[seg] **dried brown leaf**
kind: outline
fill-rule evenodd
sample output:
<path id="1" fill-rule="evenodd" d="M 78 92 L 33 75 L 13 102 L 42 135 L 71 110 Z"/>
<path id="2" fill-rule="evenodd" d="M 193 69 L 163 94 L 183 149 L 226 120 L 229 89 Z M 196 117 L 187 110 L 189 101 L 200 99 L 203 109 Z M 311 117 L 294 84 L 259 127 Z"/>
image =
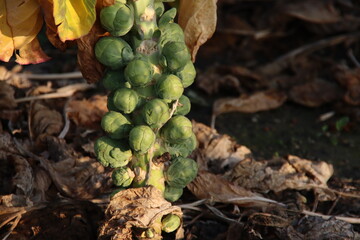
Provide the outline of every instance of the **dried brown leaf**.
<path id="1" fill-rule="evenodd" d="M 15 93 L 14 89 L 9 85 L 3 81 L 0 81 L 0 110 L 7 109 L 11 109 L 16 107 L 17 105 L 15 101 L 14 95 Z"/>
<path id="2" fill-rule="evenodd" d="M 309 107 L 318 107 L 324 104 L 340 99 L 342 94 L 341 89 L 336 85 L 327 81 L 319 79 L 315 79 L 317 80 L 309 82 L 301 85 L 298 85 L 292 88 L 289 93 L 289 98 L 295 102 Z"/>
<path id="3" fill-rule="evenodd" d="M 279 227 L 280 228 L 289 226 L 291 222 L 291 219 L 286 219 L 282 217 L 275 215 L 267 213 L 255 213 L 250 216 L 248 221 L 252 223 L 253 224 L 265 226 L 275 227 Z"/>
<path id="4" fill-rule="evenodd" d="M 333 165 L 321 161 L 319 162 L 315 162 L 290 155 L 286 159 L 272 162 L 268 161 L 264 162 L 256 161 L 252 159 L 246 159 L 233 168 L 233 172 L 230 174 L 229 179 L 234 184 L 256 192 L 266 192 L 270 191 L 279 192 L 288 189 L 304 190 L 315 189 L 319 192 L 320 196 L 319 197 L 320 200 L 326 200 L 333 199 L 334 195 L 327 191 L 322 192 L 320 189 L 327 189 L 327 182 L 333 173 Z"/>
<path id="5" fill-rule="evenodd" d="M 283 6 L 283 12 L 288 15 L 301 19 L 305 21 L 311 22 L 319 24 L 329 23 L 333 23 L 337 22 L 341 20 L 340 14 L 334 5 L 335 1 L 331 0 L 330 1 L 326 0 L 319 0 L 315 1 L 311 0 L 306 0 L 304 1 L 300 1 L 290 2 Z"/>
<path id="6" fill-rule="evenodd" d="M 237 144 L 230 136 L 217 133 L 217 131 L 203 124 L 199 123 L 193 122 L 193 129 L 198 141 L 199 147 L 194 153 L 196 159 L 200 170 L 210 171 L 214 173 L 226 172 L 230 170 L 239 162 L 245 159 L 246 157 L 251 155 L 251 151 L 247 147 Z"/>
<path id="7" fill-rule="evenodd" d="M 78 62 L 81 71 L 85 79 L 90 83 L 94 83 L 100 80 L 103 74 L 104 67 L 97 60 L 95 56 L 94 48 L 95 44 L 104 32 L 98 20 L 97 20 L 93 26 L 88 34 L 76 40 L 78 48 Z"/>
<path id="8" fill-rule="evenodd" d="M 217 8 L 216 4 L 218 0 L 200 0 L 196 1 L 188 0 L 180 0 L 179 12 L 178 21 L 181 27 L 183 28 L 185 37 L 185 41 L 190 50 L 192 56 L 192 60 L 195 61 L 195 58 L 200 46 L 206 42 L 213 34 L 216 28 L 217 14 L 216 15 Z"/>
<path id="9" fill-rule="evenodd" d="M 217 115 L 228 112 L 232 112 L 236 111 L 248 113 L 252 113 L 260 111 L 264 111 L 278 108 L 285 102 L 287 98 L 285 94 L 281 92 L 270 90 L 267 91 L 257 92 L 251 95 L 244 95 L 240 97 L 236 98 L 224 98 L 216 100 L 213 106 L 213 114 L 217 116 Z"/>
<path id="10" fill-rule="evenodd" d="M 61 114 L 57 111 L 50 108 L 42 103 L 38 101 L 33 101 L 30 106 L 28 123 L 29 125 L 30 136 L 32 139 L 41 141 L 42 138 L 49 135 L 58 135 L 62 129 L 63 125 L 63 119 Z"/>
<path id="11" fill-rule="evenodd" d="M 151 228 L 155 230 L 155 235 L 153 239 L 161 239 L 161 222 L 158 221 L 164 216 L 171 213 L 182 217 L 182 213 L 180 208 L 176 206 L 173 206 L 163 198 L 162 192 L 151 186 L 147 187 L 133 188 L 121 191 L 112 197 L 111 201 L 105 213 L 105 221 L 100 229 L 99 240 L 112 239 L 132 240 L 134 235 L 138 237 L 146 229 Z"/>
<path id="12" fill-rule="evenodd" d="M 269 203 L 274 203 L 276 202 L 271 200 L 263 197 L 259 194 L 248 190 L 238 185 L 233 184 L 221 176 L 217 175 L 204 171 L 200 171 L 195 179 L 187 186 L 190 191 L 199 199 L 210 199 L 216 202 L 229 203 L 236 204 L 242 206 L 263 206 Z"/>
<path id="13" fill-rule="evenodd" d="M 77 155 L 71 145 L 67 144 L 64 139 L 60 139 L 48 136 L 45 139 L 49 152 L 48 152 L 50 160 L 38 156 L 38 160 L 41 162 L 42 167 L 47 171 L 58 190 L 63 194 L 78 199 L 90 199 L 95 197 L 102 193 L 106 192 L 111 188 L 110 176 L 110 172 L 105 170 L 105 168 L 95 159 L 88 157 L 82 157 Z"/>
<path id="14" fill-rule="evenodd" d="M 359 75 L 360 71 L 360 68 L 357 68 L 353 70 L 343 69 L 338 73 L 336 75 L 338 81 L 341 85 L 347 89 L 347 91 L 344 96 L 343 98 L 345 102 L 351 105 L 356 106 L 360 106 L 360 79 Z"/>
<path id="15" fill-rule="evenodd" d="M 79 126 L 92 129 L 99 129 L 102 116 L 108 111 L 107 106 L 107 96 L 95 95 L 88 99 L 78 100 L 71 100 L 68 104 L 67 108 L 65 110 L 69 118 L 70 119 L 75 122 L 76 125 Z"/>

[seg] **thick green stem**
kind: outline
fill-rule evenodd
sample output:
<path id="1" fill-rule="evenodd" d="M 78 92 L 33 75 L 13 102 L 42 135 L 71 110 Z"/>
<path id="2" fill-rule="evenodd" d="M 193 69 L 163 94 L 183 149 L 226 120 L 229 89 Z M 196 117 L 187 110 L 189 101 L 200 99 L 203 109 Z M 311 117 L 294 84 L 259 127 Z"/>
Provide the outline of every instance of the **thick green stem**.
<path id="1" fill-rule="evenodd" d="M 135 20 L 135 24 L 139 34 L 142 40 L 149 40 L 152 38 L 153 34 L 157 28 L 156 17 L 156 13 L 154 7 L 154 0 L 130 0 L 132 5 L 134 9 Z"/>

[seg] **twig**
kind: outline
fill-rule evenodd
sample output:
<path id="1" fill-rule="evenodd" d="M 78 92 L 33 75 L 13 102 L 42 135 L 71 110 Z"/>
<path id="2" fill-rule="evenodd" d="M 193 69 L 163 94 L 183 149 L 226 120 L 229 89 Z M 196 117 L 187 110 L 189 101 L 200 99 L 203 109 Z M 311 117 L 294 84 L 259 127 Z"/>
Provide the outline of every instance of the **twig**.
<path id="1" fill-rule="evenodd" d="M 69 130 L 70 126 L 70 122 L 67 112 L 67 110 L 69 103 L 72 99 L 72 97 L 70 97 L 66 102 L 65 107 L 64 105 L 63 113 L 65 121 L 65 123 L 64 127 L 60 133 L 58 137 L 58 138 L 62 139 L 65 138 L 65 137 Z"/>
<path id="2" fill-rule="evenodd" d="M 77 71 L 77 72 L 64 73 L 48 74 L 41 74 L 23 73 L 19 73 L 15 75 L 22 77 L 35 80 L 49 80 L 68 79 L 74 79 L 83 78 L 83 76 L 81 72 Z"/>
<path id="3" fill-rule="evenodd" d="M 216 216 L 225 221 L 229 223 L 231 223 L 242 224 L 236 220 L 229 218 L 225 215 L 219 210 L 218 209 L 207 204 L 206 205 L 205 203 L 206 207 L 208 207 L 210 211 L 214 213 Z"/>
<path id="4" fill-rule="evenodd" d="M 91 88 L 95 88 L 95 85 L 91 84 L 84 83 L 80 83 L 78 84 L 74 84 L 61 88 L 57 89 L 57 91 L 53 93 L 44 94 L 36 96 L 32 96 L 21 98 L 15 99 L 16 104 L 17 103 L 30 101 L 35 100 L 45 99 L 60 98 L 65 98 L 71 96 L 76 92 L 79 91 L 83 91 Z"/>
<path id="5" fill-rule="evenodd" d="M 318 213 L 313 212 L 305 210 L 304 209 L 301 213 L 306 215 L 320 217 L 325 220 L 330 220 L 328 219 L 334 218 L 338 220 L 340 220 L 353 224 L 360 224 L 360 218 L 344 217 L 339 216 L 325 215 Z"/>
<path id="6" fill-rule="evenodd" d="M 347 52 L 347 54 L 354 65 L 358 68 L 360 67 L 360 63 L 359 62 L 356 58 L 353 53 L 353 50 L 351 49 L 350 48 Z"/>
<path id="7" fill-rule="evenodd" d="M 360 38 L 360 32 L 354 32 L 349 34 L 344 34 L 337 36 L 324 39 L 302 46 L 291 51 L 279 57 L 273 61 L 265 65 L 258 68 L 258 71 L 266 75 L 274 75 L 280 72 L 284 69 L 288 67 L 292 59 L 301 54 L 309 53 L 329 46 L 333 46 L 343 42 L 351 38 Z"/>

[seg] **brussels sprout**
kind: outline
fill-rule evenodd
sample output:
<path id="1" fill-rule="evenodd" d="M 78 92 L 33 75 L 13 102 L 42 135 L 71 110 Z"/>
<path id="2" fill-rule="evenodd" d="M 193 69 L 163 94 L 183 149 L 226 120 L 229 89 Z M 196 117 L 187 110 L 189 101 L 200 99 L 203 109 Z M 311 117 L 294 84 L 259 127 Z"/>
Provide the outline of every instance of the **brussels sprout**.
<path id="1" fill-rule="evenodd" d="M 163 218 L 161 222 L 162 224 L 162 231 L 169 233 L 174 231 L 179 228 L 181 224 L 181 220 L 179 216 L 174 214 L 168 214 Z"/>
<path id="2" fill-rule="evenodd" d="M 177 12 L 176 8 L 171 8 L 162 15 L 158 22 L 158 26 L 161 27 L 168 24 L 173 22 Z"/>
<path id="3" fill-rule="evenodd" d="M 142 110 L 144 120 L 150 127 L 154 128 L 158 128 L 162 126 L 170 117 L 170 111 L 168 105 L 163 101 L 159 99 L 153 99 L 145 104 Z"/>
<path id="4" fill-rule="evenodd" d="M 142 154 L 146 153 L 148 151 L 155 141 L 156 136 L 154 132 L 152 131 L 150 127 L 144 125 L 140 125 L 133 128 L 130 132 L 129 137 L 129 141 L 130 145 L 133 150 Z"/>
<path id="5" fill-rule="evenodd" d="M 124 72 L 126 80 L 129 81 L 130 84 L 135 87 L 139 87 L 147 85 L 151 80 L 153 76 L 154 72 L 152 65 L 147 61 L 142 59 L 133 59 L 135 60 L 130 61 L 128 65 L 126 67 Z"/>
<path id="6" fill-rule="evenodd" d="M 154 85 L 147 85 L 149 86 L 134 88 L 134 90 L 138 93 L 139 97 L 143 98 L 148 100 L 149 99 L 155 98 L 156 94 L 155 90 Z"/>
<path id="7" fill-rule="evenodd" d="M 183 42 L 184 40 L 184 34 L 182 29 L 178 24 L 174 23 L 170 23 L 166 25 L 165 25 L 160 28 L 161 34 L 159 41 L 159 45 L 163 48 L 165 44 L 172 41 L 178 41 Z"/>
<path id="8" fill-rule="evenodd" d="M 167 185 L 165 186 L 164 197 L 165 199 L 170 202 L 174 202 L 176 201 L 182 196 L 183 192 L 183 188 L 179 188 L 171 187 Z"/>
<path id="9" fill-rule="evenodd" d="M 165 67 L 171 71 L 174 72 L 178 71 L 184 67 L 188 62 L 191 58 L 190 54 L 186 45 L 184 42 L 174 42 L 170 41 L 172 42 L 167 42 L 162 49 L 160 63 L 163 67 Z"/>
<path id="10" fill-rule="evenodd" d="M 189 113 L 191 108 L 191 103 L 188 97 L 184 95 L 183 95 L 179 98 L 179 102 L 177 107 L 174 113 L 174 115 L 185 115 Z"/>
<path id="11" fill-rule="evenodd" d="M 184 89 L 180 79 L 176 76 L 171 74 L 169 75 L 164 75 L 159 78 L 157 82 L 155 87 L 157 96 L 163 99 L 170 100 L 175 100 L 180 98 L 183 93 Z"/>
<path id="12" fill-rule="evenodd" d="M 116 4 L 102 8 L 100 12 L 100 21 L 102 26 L 114 36 L 122 36 L 128 33 L 132 27 L 134 23 L 134 15 L 133 11 L 131 7 L 125 4 L 121 3 L 114 3 Z"/>
<path id="13" fill-rule="evenodd" d="M 197 163 L 192 159 L 188 158 L 179 157 L 172 161 L 172 162 L 164 174 L 165 176 L 166 181 L 170 187 L 181 188 L 183 188 L 188 184 L 196 177 L 198 169 Z"/>
<path id="14" fill-rule="evenodd" d="M 132 86 L 127 82 L 126 82 L 123 71 L 119 70 L 121 71 L 107 70 L 102 80 L 102 83 L 104 87 L 108 90 L 113 91 L 120 88 L 129 88 Z"/>
<path id="15" fill-rule="evenodd" d="M 134 172 L 129 168 L 127 167 L 122 167 L 120 168 L 116 168 L 112 173 L 112 178 L 113 182 L 116 186 L 125 187 L 126 187 L 130 186 L 135 176 Z"/>
<path id="16" fill-rule="evenodd" d="M 134 55 L 132 49 L 129 44 L 120 38 L 114 37 L 103 37 L 95 44 L 95 55 L 98 61 L 108 67 L 112 69 L 117 69 L 123 66 L 133 59 Z"/>
<path id="17" fill-rule="evenodd" d="M 194 133 L 192 133 L 191 137 L 190 137 L 182 142 L 174 144 L 167 143 L 166 142 L 164 147 L 166 151 L 170 153 L 172 155 L 177 157 L 180 156 L 185 157 L 189 156 L 192 152 L 192 151 L 196 149 L 197 145 L 197 141 L 196 137 Z"/>
<path id="18" fill-rule="evenodd" d="M 142 113 L 142 108 L 138 109 L 137 109 L 131 113 L 131 118 L 134 125 L 146 125 L 146 121 L 145 123 Z"/>
<path id="19" fill-rule="evenodd" d="M 113 101 L 114 92 L 112 92 L 108 95 L 107 104 L 108 111 L 120 111 L 114 106 Z"/>
<path id="20" fill-rule="evenodd" d="M 184 68 L 177 72 L 176 73 L 176 74 L 181 80 L 184 87 L 185 88 L 189 87 L 194 81 L 196 76 L 196 71 L 194 66 L 192 62 L 190 61 L 188 61 Z"/>
<path id="21" fill-rule="evenodd" d="M 156 2 L 154 3 L 154 7 L 156 14 L 157 18 L 160 18 L 164 12 L 165 10 L 164 4 L 161 2 Z"/>
<path id="22" fill-rule="evenodd" d="M 136 92 L 134 90 L 126 88 L 122 88 L 117 90 L 114 92 L 113 100 L 113 104 L 116 108 L 125 113 L 130 113 L 134 110 L 138 103 L 138 96 Z"/>
<path id="23" fill-rule="evenodd" d="M 94 148 L 98 161 L 105 167 L 109 166 L 113 168 L 122 167 L 127 165 L 132 156 L 132 152 L 128 145 L 123 142 L 118 140 L 114 140 L 106 136 L 104 136 L 96 140 Z"/>
<path id="24" fill-rule="evenodd" d="M 172 144 L 180 143 L 192 136 L 192 125 L 191 121 L 187 118 L 181 115 L 177 116 L 175 116 L 170 119 L 164 126 L 161 130 L 161 135 L 165 140 L 166 141 Z"/>
<path id="25" fill-rule="evenodd" d="M 131 124 L 127 117 L 126 117 L 122 114 L 118 112 L 112 111 L 110 111 L 105 114 L 102 119 L 101 124 L 102 127 L 106 133 L 108 133 L 111 138 L 115 139 L 119 139 L 126 138 L 129 134 L 129 133 L 133 126 Z"/>

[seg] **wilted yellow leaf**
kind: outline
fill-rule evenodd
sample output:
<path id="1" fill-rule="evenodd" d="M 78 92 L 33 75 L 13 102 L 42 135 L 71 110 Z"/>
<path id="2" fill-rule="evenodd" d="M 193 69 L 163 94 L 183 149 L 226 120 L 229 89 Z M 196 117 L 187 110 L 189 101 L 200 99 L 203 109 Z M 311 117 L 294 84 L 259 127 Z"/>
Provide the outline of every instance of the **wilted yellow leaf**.
<path id="1" fill-rule="evenodd" d="M 5 61 L 9 61 L 15 50 L 23 49 L 23 54 L 24 56 L 21 61 L 29 63 L 38 63 L 47 60 L 46 55 L 42 54 L 28 55 L 30 54 L 24 54 L 25 49 L 36 48 L 34 40 L 41 28 L 43 23 L 42 15 L 37 0 L 2 0 L 0 3 L 0 50 L 1 48 L 0 56 L 0 60 Z M 30 44 L 30 47 L 25 45 Z M 30 60 L 25 58 L 30 57 Z"/>
<path id="2" fill-rule="evenodd" d="M 85 0 L 81 1 L 77 0 L 53 0 L 54 10 L 53 15 L 55 20 L 55 24 L 58 25 L 58 32 L 60 39 L 64 42 L 67 40 L 73 40 L 81 37 L 85 35 L 89 32 L 95 21 L 96 17 L 96 13 L 95 8 L 96 0 Z"/>
<path id="3" fill-rule="evenodd" d="M 179 16 L 178 21 L 180 25 L 184 31 L 186 44 L 190 49 L 193 62 L 195 59 L 195 57 L 200 46 L 206 42 L 213 34 L 215 30 L 216 26 L 217 17 L 216 13 L 217 5 L 216 7 L 217 0 L 180 0 L 179 12 Z"/>
<path id="4" fill-rule="evenodd" d="M 16 62 L 23 65 L 26 64 L 34 64 L 41 63 L 50 59 L 43 51 L 41 47 L 37 38 L 34 39 L 29 43 L 20 48 L 18 54 L 16 54 Z"/>

